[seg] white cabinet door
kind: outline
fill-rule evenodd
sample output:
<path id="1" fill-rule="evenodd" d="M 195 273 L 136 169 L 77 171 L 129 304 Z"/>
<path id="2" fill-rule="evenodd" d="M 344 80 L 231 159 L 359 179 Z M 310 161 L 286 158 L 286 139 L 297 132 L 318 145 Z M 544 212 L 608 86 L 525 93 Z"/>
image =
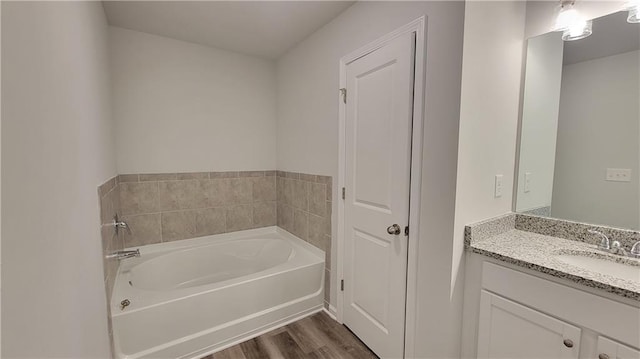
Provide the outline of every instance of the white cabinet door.
<path id="1" fill-rule="evenodd" d="M 624 345 L 609 339 L 605 337 L 599 336 L 597 346 L 597 351 L 598 359 L 640 359 L 640 351 Z"/>
<path id="2" fill-rule="evenodd" d="M 580 345 L 581 329 L 549 316 L 486 291 L 482 289 L 479 318 L 478 339 L 478 358 L 534 358 L 538 359 L 547 358 L 578 358 Z"/>

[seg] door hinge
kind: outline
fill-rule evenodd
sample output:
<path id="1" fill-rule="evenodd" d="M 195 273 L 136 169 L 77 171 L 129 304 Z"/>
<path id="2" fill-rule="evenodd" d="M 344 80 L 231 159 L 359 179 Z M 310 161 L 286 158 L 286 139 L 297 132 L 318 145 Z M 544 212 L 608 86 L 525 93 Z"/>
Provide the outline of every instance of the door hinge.
<path id="1" fill-rule="evenodd" d="M 343 103 L 345 103 L 346 105 L 347 99 L 347 89 L 345 88 L 340 88 L 340 93 L 343 99 Z"/>
<path id="2" fill-rule="evenodd" d="M 342 291 L 344 291 L 344 280 L 341 280 L 340 289 Z"/>
<path id="3" fill-rule="evenodd" d="M 342 187 L 342 199 L 344 200 L 346 197 L 346 191 L 345 187 Z"/>
<path id="4" fill-rule="evenodd" d="M 409 236 L 409 226 L 405 226 L 404 232 L 405 236 Z"/>

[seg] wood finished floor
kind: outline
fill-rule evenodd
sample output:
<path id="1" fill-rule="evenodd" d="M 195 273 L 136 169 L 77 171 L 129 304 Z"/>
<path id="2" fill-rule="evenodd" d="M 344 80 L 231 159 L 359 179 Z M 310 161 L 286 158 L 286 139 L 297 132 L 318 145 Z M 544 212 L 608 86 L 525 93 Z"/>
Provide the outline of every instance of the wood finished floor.
<path id="1" fill-rule="evenodd" d="M 378 358 L 360 340 L 345 327 L 332 319 L 325 312 L 321 312 L 300 320 L 224 350 L 202 358 L 203 359 L 227 359 L 300 358 L 320 359 L 325 358 Z"/>

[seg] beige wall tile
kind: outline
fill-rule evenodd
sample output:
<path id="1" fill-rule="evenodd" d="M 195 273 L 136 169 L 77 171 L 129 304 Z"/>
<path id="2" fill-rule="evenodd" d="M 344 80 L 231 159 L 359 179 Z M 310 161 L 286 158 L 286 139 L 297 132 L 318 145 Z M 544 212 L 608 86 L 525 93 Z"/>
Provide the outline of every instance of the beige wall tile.
<path id="1" fill-rule="evenodd" d="M 253 200 L 254 202 L 267 201 L 276 201 L 276 182 L 275 177 L 257 177 L 252 179 L 253 183 L 252 186 Z"/>
<path id="2" fill-rule="evenodd" d="M 277 206 L 275 201 L 271 201 L 267 202 L 257 202 L 253 204 L 253 228 L 272 226 L 276 225 L 277 217 Z"/>
<path id="3" fill-rule="evenodd" d="M 236 171 L 228 171 L 224 172 L 210 172 L 209 174 L 210 178 L 233 178 L 238 177 L 238 172 Z"/>
<path id="4" fill-rule="evenodd" d="M 193 172 L 191 173 L 178 173 L 177 176 L 177 180 L 201 179 L 209 179 L 209 172 Z"/>
<path id="5" fill-rule="evenodd" d="M 287 178 L 283 178 L 282 196 L 283 200 L 282 201 L 284 204 L 291 205 L 293 204 L 293 184 L 294 180 Z"/>
<path id="6" fill-rule="evenodd" d="M 222 206 L 226 204 L 226 198 L 225 192 L 231 190 L 231 185 L 229 179 L 215 178 L 217 179 L 205 180 L 200 181 L 200 183 L 207 206 L 208 207 L 217 207 Z"/>
<path id="7" fill-rule="evenodd" d="M 293 234 L 306 241 L 308 240 L 308 213 L 298 209 L 294 209 L 294 218 L 292 232 Z"/>
<path id="8" fill-rule="evenodd" d="M 278 203 L 277 212 L 277 225 L 282 228 L 290 232 L 293 232 L 293 208 L 290 206 L 283 203 Z"/>
<path id="9" fill-rule="evenodd" d="M 263 171 L 242 171 L 238 172 L 238 174 L 239 177 L 263 177 L 265 174 L 265 172 Z"/>
<path id="10" fill-rule="evenodd" d="M 285 179 L 281 177 L 276 177 L 276 200 L 281 203 L 283 203 L 283 193 L 284 181 Z"/>
<path id="11" fill-rule="evenodd" d="M 115 191 L 111 191 L 105 195 L 100 198 L 100 224 L 106 224 L 112 222 L 116 211 L 114 207 L 114 198 L 116 195 Z"/>
<path id="12" fill-rule="evenodd" d="M 324 233 L 327 235 L 332 235 L 332 225 L 331 227 L 332 221 L 332 203 L 330 202 L 326 202 L 325 213 L 324 217 L 327 219 L 325 223 L 325 228 Z"/>
<path id="13" fill-rule="evenodd" d="M 160 181 L 173 180 L 177 180 L 177 173 L 158 173 L 156 174 L 139 174 L 139 180 L 140 182 L 147 181 Z"/>
<path id="14" fill-rule="evenodd" d="M 148 214 L 128 216 L 123 217 L 122 220 L 127 223 L 130 230 L 130 234 L 127 230 L 119 231 L 123 234 L 124 240 L 124 247 L 134 247 L 158 243 L 162 241 L 161 215 L 157 213 L 155 214 Z"/>
<path id="15" fill-rule="evenodd" d="M 317 176 L 315 175 L 300 173 L 299 176 L 300 180 L 308 182 L 315 182 L 317 178 Z"/>
<path id="16" fill-rule="evenodd" d="M 183 180 L 179 181 L 163 181 L 158 183 L 159 189 L 158 205 L 160 211 L 168 211 L 180 209 L 193 209 L 204 208 L 208 206 L 208 202 L 205 189 L 201 187 L 203 181 L 197 180 Z"/>
<path id="17" fill-rule="evenodd" d="M 102 225 L 100 229 L 101 235 L 101 241 L 103 254 L 106 254 L 114 250 L 118 245 L 118 238 L 113 227 L 108 225 Z"/>
<path id="18" fill-rule="evenodd" d="M 104 197 L 107 194 L 113 189 L 114 189 L 117 184 L 117 176 L 108 180 L 104 183 L 98 187 L 98 194 L 100 198 Z"/>
<path id="19" fill-rule="evenodd" d="M 308 183 L 309 189 L 309 205 L 308 209 L 310 213 L 315 214 L 319 216 L 326 216 L 326 185 L 318 183 Z"/>
<path id="20" fill-rule="evenodd" d="M 150 213 L 158 212 L 158 182 L 133 182 L 131 183 L 123 183 L 119 185 L 120 189 L 120 200 L 122 215 Z"/>
<path id="21" fill-rule="evenodd" d="M 196 213 L 192 210 L 185 210 L 187 211 L 164 212 L 161 217 L 162 225 L 162 241 L 164 242 L 196 237 Z"/>
<path id="22" fill-rule="evenodd" d="M 226 212 L 226 226 L 227 232 L 237 231 L 244 230 L 252 228 L 252 217 L 253 207 L 250 203 L 249 205 L 239 205 L 227 207 Z"/>
<path id="23" fill-rule="evenodd" d="M 306 211 L 308 210 L 308 197 L 307 182 L 302 181 L 298 180 L 294 180 L 292 183 L 292 200 L 291 202 L 294 207 Z"/>
<path id="24" fill-rule="evenodd" d="M 327 248 L 328 248 L 325 253 L 325 268 L 330 269 L 331 267 L 331 236 L 325 235 L 325 242 L 328 243 Z"/>
<path id="25" fill-rule="evenodd" d="M 131 182 L 138 182 L 139 180 L 139 175 L 137 174 L 122 174 L 118 176 L 118 183 Z"/>
<path id="26" fill-rule="evenodd" d="M 309 214 L 308 221 L 308 242 L 322 250 L 326 252 L 324 237 L 325 218 L 313 214 Z"/>
<path id="27" fill-rule="evenodd" d="M 225 208 L 219 207 L 217 208 L 212 208 L 197 210 L 195 211 L 196 229 L 196 236 L 201 236 L 217 234 L 226 232 L 226 212 Z"/>
<path id="28" fill-rule="evenodd" d="M 229 188 L 225 188 L 224 192 L 225 196 L 225 203 L 230 204 L 247 204 L 252 202 L 252 182 L 251 178 L 233 178 L 228 180 Z"/>

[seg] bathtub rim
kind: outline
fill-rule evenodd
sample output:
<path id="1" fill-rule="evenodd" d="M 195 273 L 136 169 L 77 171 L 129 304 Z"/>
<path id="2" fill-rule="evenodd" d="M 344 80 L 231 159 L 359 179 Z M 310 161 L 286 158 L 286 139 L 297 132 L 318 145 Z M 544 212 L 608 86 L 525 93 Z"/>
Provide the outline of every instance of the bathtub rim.
<path id="1" fill-rule="evenodd" d="M 185 248 L 212 244 L 207 242 L 214 238 L 217 240 L 222 240 L 251 239 L 256 235 L 279 234 L 286 238 L 291 240 L 307 249 L 324 260 L 325 252 L 300 238 L 277 226 L 268 226 L 259 228 L 198 237 L 187 239 L 157 243 L 140 246 L 136 246 L 126 247 L 125 250 L 145 249 L 145 253 L 152 254 L 161 251 L 163 252 L 169 249 L 175 250 Z"/>
<path id="2" fill-rule="evenodd" d="M 165 304 L 188 297 L 207 293 L 239 284 L 238 280 L 243 277 L 243 282 L 255 280 L 306 267 L 315 265 L 320 262 L 325 263 L 325 252 L 294 235 L 276 226 L 241 231 L 200 237 L 189 239 L 130 248 L 139 249 L 143 256 L 150 256 L 150 260 L 175 251 L 230 242 L 237 240 L 261 238 L 259 236 L 277 236 L 289 242 L 293 248 L 292 257 L 288 261 L 271 268 L 245 276 L 217 283 L 207 284 L 203 286 L 179 289 L 172 291 L 148 291 L 137 288 L 129 288 L 126 283 L 127 278 L 121 278 L 131 268 L 140 263 L 141 258 L 128 259 L 120 263 L 111 293 L 111 319 L 148 308 Z M 120 310 L 120 301 L 124 298 L 129 299 L 135 306 L 130 305 L 126 311 Z M 139 297 L 140 293 L 146 293 L 149 297 Z M 302 260 L 303 264 L 295 263 Z M 300 253 L 299 249 L 305 250 Z"/>

